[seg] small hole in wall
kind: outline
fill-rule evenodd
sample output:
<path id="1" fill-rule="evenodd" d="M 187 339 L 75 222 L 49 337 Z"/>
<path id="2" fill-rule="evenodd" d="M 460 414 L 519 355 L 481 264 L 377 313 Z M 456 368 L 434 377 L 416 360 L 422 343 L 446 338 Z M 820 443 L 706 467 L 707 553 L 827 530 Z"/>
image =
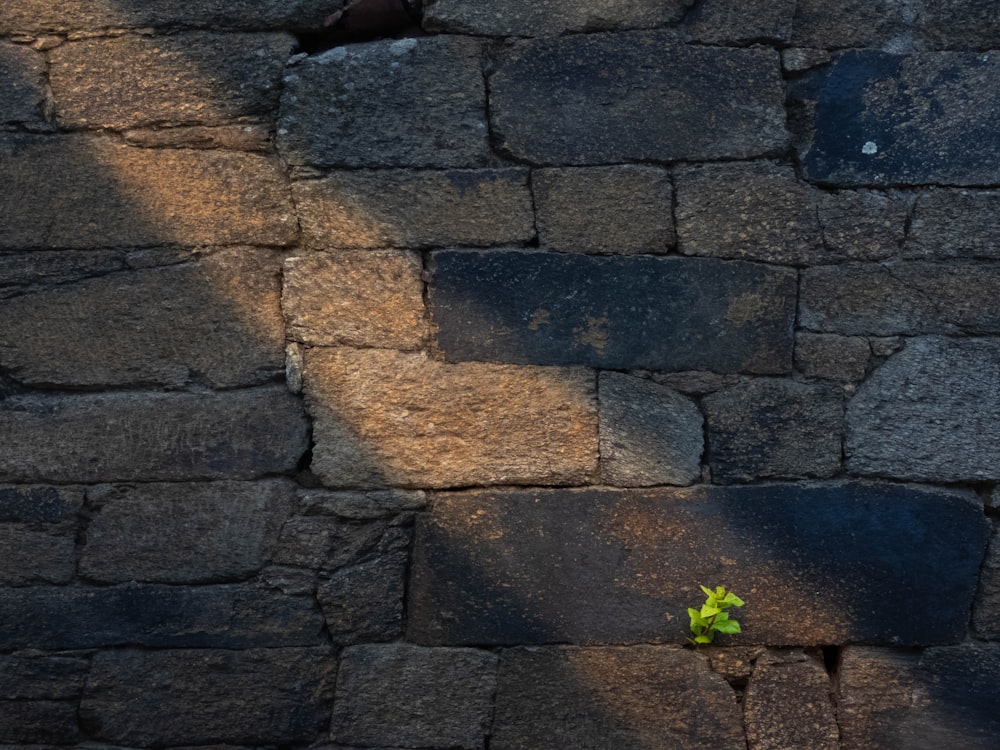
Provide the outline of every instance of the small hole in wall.
<path id="1" fill-rule="evenodd" d="M 836 675 L 839 669 L 841 649 L 841 646 L 822 646 L 822 653 L 824 666 L 828 674 L 832 677 Z"/>

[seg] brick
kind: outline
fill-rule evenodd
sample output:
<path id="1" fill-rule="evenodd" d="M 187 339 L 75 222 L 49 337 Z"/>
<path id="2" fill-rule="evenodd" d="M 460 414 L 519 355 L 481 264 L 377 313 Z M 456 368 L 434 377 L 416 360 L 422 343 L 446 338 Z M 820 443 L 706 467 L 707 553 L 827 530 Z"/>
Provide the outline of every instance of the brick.
<path id="1" fill-rule="evenodd" d="M 689 32 L 693 40 L 709 44 L 742 45 L 758 43 L 786 43 L 790 40 L 792 29 L 792 19 L 796 4 L 795 0 L 709 0 L 698 6 L 688 18 Z"/>
<path id="2" fill-rule="evenodd" d="M 0 179 L 7 187 L 0 199 L 0 249 L 144 247 L 177 244 L 189 246 L 235 244 L 289 245 L 296 240 L 296 223 L 282 169 L 275 159 L 256 154 L 209 151 L 134 148 L 89 135 L 45 136 L 6 133 L 0 140 Z"/>
<path id="3" fill-rule="evenodd" d="M 65 395 L 16 396 L 0 402 L 0 481 L 96 482 L 101 481 L 178 481 L 200 479 L 240 479 L 293 470 L 308 446 L 307 423 L 300 402 L 281 385 L 207 395 L 188 393 L 120 393 Z"/>
<path id="4" fill-rule="evenodd" d="M 0 42 L 0 123 L 40 123 L 43 119 L 43 108 L 45 104 L 45 58 L 41 53 L 24 46 Z"/>
<path id="5" fill-rule="evenodd" d="M 666 253 L 676 240 L 672 216 L 673 190 L 666 171 L 660 168 L 627 165 L 625 166 L 535 170 L 532 175 L 532 186 L 536 205 L 539 236 L 543 246 L 559 251 L 568 252 L 633 254 L 638 253 Z"/>
<path id="6" fill-rule="evenodd" d="M 871 356 L 870 344 L 866 338 L 801 332 L 796 335 L 795 356 L 796 367 L 809 377 L 816 377 L 847 382 L 859 382 L 864 378 Z"/>
<path id="7" fill-rule="evenodd" d="M 973 612 L 972 625 L 978 637 L 996 640 L 1000 635 L 1000 528 L 994 521 L 987 553 L 980 576 L 979 588 Z M 991 507 L 997 507 L 994 502 Z"/>
<path id="8" fill-rule="evenodd" d="M 908 644 L 953 643 L 964 638 L 987 535 L 981 504 L 973 493 L 901 485 L 839 482 L 827 484 L 778 484 L 732 487 L 704 486 L 689 489 L 603 490 L 480 490 L 436 495 L 429 515 L 418 517 L 408 612 L 408 640 L 429 645 L 684 643 L 689 634 L 686 609 L 704 600 L 697 581 L 715 582 L 737 592 L 748 604 L 738 612 L 744 633 L 725 637 L 725 644 L 815 645 L 848 642 Z M 895 616 L 885 617 L 886 581 L 892 581 Z M 691 560 L 698 560 L 697 579 L 692 579 Z"/>
<path id="9" fill-rule="evenodd" d="M 1000 258 L 1000 244 L 996 239 L 1000 230 L 1000 191 L 936 189 L 919 195 L 915 203 L 913 217 L 904 248 L 904 256 L 912 258 Z"/>
<path id="10" fill-rule="evenodd" d="M 83 280 L 0 301 L 0 366 L 23 384 L 50 386 L 79 386 L 149 384 L 183 386 L 192 378 L 216 387 L 259 384 L 272 379 L 284 366 L 284 337 L 280 301 L 280 258 L 268 251 L 243 248 L 216 253 L 198 261 L 167 267 L 115 274 Z"/>
<path id="11" fill-rule="evenodd" d="M 84 500 L 84 491 L 83 487 L 31 485 L 0 485 L 0 521 L 20 521 L 28 523 L 46 523 L 73 520 L 82 508 Z"/>
<path id="12" fill-rule="evenodd" d="M 147 36 L 129 35 L 111 38 L 85 39 L 64 44 L 51 51 L 49 72 L 57 123 L 66 128 L 106 127 L 118 129 L 169 124 L 222 124 L 241 117 L 270 116 L 277 106 L 283 69 L 293 49 L 294 37 L 286 34 L 259 34 L 190 32 L 171 36 Z"/>
<path id="13" fill-rule="evenodd" d="M 314 349 L 306 355 L 306 400 L 314 425 L 315 450 L 312 468 L 329 487 L 401 486 L 406 487 L 449 487 L 476 484 L 582 484 L 593 477 L 597 468 L 597 422 L 593 375 L 579 369 L 499 366 L 481 363 L 444 364 L 419 353 L 409 354 L 383 350 Z"/>
<path id="14" fill-rule="evenodd" d="M 278 127 L 278 147 L 292 165 L 336 166 L 465 167 L 485 165 L 489 157 L 488 130 L 485 118 L 485 86 L 480 66 L 481 44 L 475 39 L 456 35 L 388 40 L 336 47 L 288 69 Z M 327 107 L 315 107 L 317 101 L 329 102 Z"/>
<path id="15" fill-rule="evenodd" d="M 707 747 L 723 750 L 742 750 L 746 747 L 739 708 L 733 692 L 723 678 L 710 672 L 700 654 L 679 648 L 641 645 L 632 647 L 515 649 L 503 652 L 500 663 L 494 723 L 490 747 L 499 750 L 533 747 L 569 747 L 594 749 L 668 747 L 684 750 Z"/>
<path id="16" fill-rule="evenodd" d="M 492 708 L 491 701 L 495 687 L 497 657 L 489 652 L 470 649 L 428 649 L 400 643 L 396 644 L 355 646 L 345 649 L 342 655 L 331 724 L 331 736 L 334 742 L 364 746 L 393 745 L 404 747 L 444 747 L 476 750 L 483 747 Z"/>
<path id="17" fill-rule="evenodd" d="M 0 584 L 17 586 L 40 582 L 53 583 L 68 583 L 76 572 L 75 523 L 70 523 L 57 526 L 51 525 L 42 529 L 26 524 L 0 524 L 0 547 L 3 551 L 0 561 Z"/>
<path id="18" fill-rule="evenodd" d="M 241 651 L 216 650 L 180 650 L 160 652 L 125 650 L 97 653 L 80 707 L 81 722 L 97 739 L 121 745 L 148 746 L 152 744 L 193 745 L 253 743 L 261 742 L 277 744 L 308 743 L 322 731 L 328 720 L 335 659 L 327 648 L 285 648 Z"/>
<path id="19" fill-rule="evenodd" d="M 912 44 L 913 23 L 916 19 L 913 6 L 905 0 L 847 0 L 836 3 L 830 3 L 823 0 L 799 0 L 796 5 L 792 31 L 792 42 L 798 46 L 834 49 L 849 47 L 889 48 L 898 53 L 907 51 Z"/>
<path id="20" fill-rule="evenodd" d="M 603 164 L 626 161 L 663 161 L 747 158 L 782 150 L 787 142 L 779 55 L 769 50 L 705 49 L 681 45 L 673 31 L 654 31 L 599 35 L 578 35 L 518 42 L 503 51 L 489 83 L 493 138 L 505 154 L 537 164 Z"/>
<path id="21" fill-rule="evenodd" d="M 511 168 L 491 170 L 402 171 L 395 170 L 333 172 L 323 178 L 293 182 L 293 191 L 306 243 L 321 248 L 437 247 L 451 245 L 485 246 L 530 241 L 534 236 L 534 220 L 526 170 Z"/>
<path id="22" fill-rule="evenodd" d="M 818 213 L 824 241 L 829 254 L 857 260 L 881 260 L 895 255 L 902 245 L 909 209 L 909 203 L 905 196 L 892 192 L 865 190 L 845 190 L 822 193 L 819 198 Z"/>
<path id="23" fill-rule="evenodd" d="M 311 345 L 340 345 L 402 349 L 418 349 L 430 332 L 424 310 L 421 259 L 417 254 L 397 251 L 364 251 L 318 254 L 289 258 L 284 267 L 283 304 L 290 338 Z"/>
<path id="24" fill-rule="evenodd" d="M 796 281 L 795 272 L 746 263 L 697 258 L 597 257 L 536 252 L 500 251 L 495 252 L 445 251 L 432 254 L 429 300 L 432 320 L 438 329 L 438 343 L 448 360 L 478 360 L 551 365 L 580 364 L 609 369 L 710 370 L 721 372 L 781 373 L 790 370 Z"/>

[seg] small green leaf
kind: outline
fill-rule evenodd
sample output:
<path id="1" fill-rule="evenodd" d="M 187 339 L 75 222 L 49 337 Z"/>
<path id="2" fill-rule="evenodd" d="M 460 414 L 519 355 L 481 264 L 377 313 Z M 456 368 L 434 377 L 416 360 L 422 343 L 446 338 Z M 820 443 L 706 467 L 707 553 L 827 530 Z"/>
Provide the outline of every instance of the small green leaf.
<path id="1" fill-rule="evenodd" d="M 739 607 L 744 606 L 745 602 L 733 593 L 729 592 L 722 601 L 730 606 L 734 606 Z"/>
<path id="2" fill-rule="evenodd" d="M 726 634 L 733 634 L 742 632 L 739 622 L 735 620 L 723 620 L 721 621 L 717 621 L 713 624 L 711 629 Z"/>
<path id="3" fill-rule="evenodd" d="M 700 612 L 701 617 L 706 618 L 714 616 L 718 614 L 721 610 L 717 607 L 713 606 L 707 602 L 706 604 L 702 605 Z"/>
<path id="4" fill-rule="evenodd" d="M 715 592 L 714 592 L 710 589 L 702 585 L 700 587 L 703 592 L 709 597 L 713 597 L 715 596 Z"/>
<path id="5" fill-rule="evenodd" d="M 698 635 L 694 640 L 694 644 L 707 644 L 712 642 L 713 638 L 711 635 Z"/>

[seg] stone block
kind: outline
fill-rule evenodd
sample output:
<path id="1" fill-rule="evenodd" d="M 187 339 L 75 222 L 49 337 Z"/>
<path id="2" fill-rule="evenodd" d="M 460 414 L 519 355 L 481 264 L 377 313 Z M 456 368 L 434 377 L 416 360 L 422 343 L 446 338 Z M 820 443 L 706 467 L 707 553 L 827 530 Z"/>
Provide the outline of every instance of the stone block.
<path id="1" fill-rule="evenodd" d="M 0 124 L 25 123 L 40 123 L 43 119 L 43 108 L 45 104 L 45 56 L 29 47 L 0 42 Z"/>
<path id="2" fill-rule="evenodd" d="M 408 354 L 385 350 L 314 349 L 306 354 L 306 405 L 315 422 L 313 470 L 331 487 L 365 487 L 393 485 L 407 487 L 451 487 L 478 484 L 582 484 L 595 476 L 597 468 L 597 419 L 593 375 L 581 369 L 518 367 L 478 363 L 445 364 L 420 353 Z"/>
<path id="3" fill-rule="evenodd" d="M 409 595 L 408 640 L 431 645 L 686 643 L 688 632 L 686 609 L 705 600 L 697 584 L 725 585 L 748 603 L 738 614 L 744 633 L 723 638 L 725 644 L 815 645 L 848 642 L 909 644 L 952 643 L 964 638 L 988 531 L 981 504 L 973 493 L 888 484 L 838 482 L 829 484 L 784 484 L 632 490 L 485 490 L 437 494 L 429 514 L 418 517 Z M 891 581 L 894 616 L 885 616 L 887 581 Z"/>
<path id="4" fill-rule="evenodd" d="M 0 584 L 17 586 L 40 582 L 53 583 L 68 583 L 76 572 L 75 523 L 71 522 L 39 528 L 33 525 L 17 523 L 0 523 L 0 549 L 4 550 L 0 558 Z"/>
<path id="5" fill-rule="evenodd" d="M 330 515 L 313 514 L 313 509 L 306 509 L 305 514 L 291 518 L 283 525 L 277 547 L 271 558 L 275 564 L 322 570 L 327 574 L 349 565 L 356 564 L 388 541 L 390 529 L 398 523 L 396 518 L 382 518 L 361 523 L 359 519 L 343 519 Z"/>
<path id="6" fill-rule="evenodd" d="M 643 645 L 630 647 L 513 649 L 502 653 L 497 686 L 496 709 L 490 747 L 495 749 L 575 747 L 590 750 L 638 750 L 642 748 L 667 747 L 688 750 L 711 747 L 721 750 L 745 750 L 741 713 L 734 693 L 722 677 L 711 672 L 701 654 L 673 647 Z"/>
<path id="7" fill-rule="evenodd" d="M 830 477 L 840 469 L 844 414 L 842 390 L 831 385 L 809 384 L 786 380 L 758 379 L 712 393 L 703 399 L 707 425 L 707 458 L 714 480 L 720 482 L 749 481 L 762 478 Z"/>
<path id="8" fill-rule="evenodd" d="M 339 670 L 331 724 L 331 736 L 334 742 L 358 746 L 443 747 L 471 750 L 483 748 L 492 710 L 492 697 L 496 684 L 497 657 L 490 652 L 471 649 L 429 649 L 401 643 L 397 644 L 352 646 L 343 651 Z"/>
<path id="9" fill-rule="evenodd" d="M 831 64 L 804 79 L 792 96 L 807 103 L 804 130 L 812 134 L 809 142 L 803 144 L 801 160 L 804 177 L 817 182 L 845 186 L 950 184 L 955 185 L 994 185 L 1000 182 L 1000 131 L 994 126 L 1000 115 L 1000 58 L 975 52 L 938 52 L 898 56 L 869 49 L 838 53 Z M 817 0 L 824 8 L 844 6 Z M 865 1 L 864 5 L 874 11 L 880 4 Z"/>
<path id="10" fill-rule="evenodd" d="M 1000 34 L 1000 15 L 997 11 L 997 6 L 990 0 L 938 0 L 920 7 L 918 22 L 922 37 L 927 45 L 935 48 L 976 49 L 986 50 L 996 48 L 996 41 Z"/>
<path id="11" fill-rule="evenodd" d="M 902 245 L 909 212 L 909 202 L 906 197 L 894 192 L 866 190 L 845 190 L 821 193 L 818 202 L 818 212 L 824 243 L 830 255 L 858 260 L 881 260 L 895 255 Z"/>
<path id="12" fill-rule="evenodd" d="M 257 154 L 214 151 L 133 148 L 91 135 L 44 136 L 6 133 L 0 140 L 0 180 L 6 187 L 0 198 L 0 249 L 93 248 L 183 245 L 193 246 L 234 244 L 287 245 L 296 240 L 297 225 L 283 171 L 277 159 Z"/>
<path id="13" fill-rule="evenodd" d="M 849 382 L 859 382 L 864 378 L 871 355 L 870 345 L 866 338 L 801 332 L 796 335 L 795 356 L 796 367 L 806 376 Z"/>
<path id="14" fill-rule="evenodd" d="M 665 161 L 749 158 L 783 150 L 787 143 L 780 62 L 774 50 L 710 49 L 682 45 L 674 31 L 654 31 L 568 36 L 518 42 L 503 50 L 489 82 L 492 131 L 496 144 L 513 158 L 543 165 L 603 164 L 627 161 Z"/>
<path id="15" fill-rule="evenodd" d="M 429 304 L 440 347 L 449 361 L 478 360 L 551 365 L 582 364 L 606 369 L 711 370 L 719 372 L 780 373 L 791 369 L 791 334 L 796 294 L 796 273 L 749 263 L 697 258 L 603 257 L 524 251 L 443 251 L 432 254 Z"/>
<path id="16" fill-rule="evenodd" d="M 377 490 L 366 492 L 335 492 L 324 490 L 308 490 L 300 493 L 300 501 L 307 514 L 326 514 L 346 519 L 365 520 L 387 517 L 400 512 L 420 510 L 426 508 L 426 493 L 419 491 L 387 490 Z"/>
<path id="17" fill-rule="evenodd" d="M 0 402 L 0 480 L 25 482 L 174 481 L 205 479 L 246 479 L 294 470 L 308 447 L 308 424 L 300 402 L 281 385 L 210 394 L 180 393 L 121 393 L 62 395 L 14 396 Z"/>
<path id="18" fill-rule="evenodd" d="M 287 71 L 278 128 L 278 147 L 291 165 L 401 167 L 466 167 L 486 165 L 490 155 L 486 117 L 485 85 L 480 63 L 482 44 L 471 37 L 439 36 L 378 41 L 337 47 L 307 59 Z M 316 101 L 327 103 L 317 108 Z"/>
<path id="19" fill-rule="evenodd" d="M 316 738 L 328 722 L 335 667 L 334 655 L 328 648 L 286 648 L 259 650 L 180 650 L 156 652 L 122 650 L 97 653 L 80 707 L 81 724 L 97 739 L 124 746 L 238 744 L 278 744 L 307 743 Z"/>
<path id="20" fill-rule="evenodd" d="M 969 750 L 987 750 L 995 747 L 1000 725 L 993 698 L 1000 689 L 1000 645 L 969 643 L 962 645 L 927 649 L 919 653 L 850 646 L 844 650 L 839 671 L 838 715 L 842 738 L 840 747 L 844 750 L 867 750 L 874 747 L 886 750 L 936 750 L 940 748 L 961 748 Z"/>
<path id="21" fill-rule="evenodd" d="M 74 520 L 84 503 L 84 488 L 67 486 L 21 485 L 0 485 L 0 521 L 10 521 L 30 523 L 47 523 Z"/>
<path id="22" fill-rule="evenodd" d="M 557 251 L 609 254 L 666 253 L 676 240 L 672 216 L 673 189 L 666 171 L 659 168 L 634 165 L 620 166 L 537 170 L 531 175 L 540 241 L 543 246 Z"/>
<path id="23" fill-rule="evenodd" d="M 916 200 L 912 219 L 904 248 L 904 257 L 917 258 L 1000 258 L 1000 191 L 936 189 L 919 195 Z"/>
<path id="24" fill-rule="evenodd" d="M 245 579 L 263 567 L 274 547 L 281 527 L 295 506 L 294 484 L 280 480 L 264 480 L 259 482 L 153 483 L 116 487 L 99 500 L 100 509 L 87 527 L 86 542 L 80 554 L 80 574 L 89 579 L 104 582 L 143 581 L 169 583 L 193 583 Z"/>
<path id="25" fill-rule="evenodd" d="M 767 44 L 786 43 L 790 40 L 796 0 L 714 0 L 708 0 L 696 8 L 688 18 L 688 30 L 693 40 L 701 43 L 727 45 Z"/>
<path id="26" fill-rule="evenodd" d="M 949 339 L 931 337 L 907 339 L 906 347 L 869 376 L 847 406 L 845 452 L 850 473 L 884 476 L 921 481 L 948 482 L 1000 480 L 1000 425 L 995 417 L 1000 411 L 1000 386 L 993 374 L 1000 359 L 1000 342 L 990 339 Z"/>
<path id="27" fill-rule="evenodd" d="M 339 345 L 399 349 L 418 349 L 430 332 L 424 309 L 421 258 L 415 253 L 389 250 L 314 254 L 289 258 L 285 264 L 283 302 L 289 337 L 308 345 Z"/>
<path id="28" fill-rule="evenodd" d="M 217 388 L 259 384 L 274 379 L 284 366 L 284 336 L 280 298 L 280 259 L 270 251 L 243 248 L 215 253 L 195 262 L 89 278 L 0 301 L 0 367 L 21 383 L 40 386 L 156 385 L 184 386 L 191 378 Z"/>
<path id="29" fill-rule="evenodd" d="M 194 124 L 219 125 L 244 117 L 270 117 L 277 106 L 283 70 L 293 48 L 294 38 L 287 34 L 266 33 L 262 34 L 189 32 L 170 36 L 126 36 L 85 39 L 64 44 L 51 51 L 49 74 L 56 120 L 63 128 L 125 128 L 149 126 Z"/>
<path id="30" fill-rule="evenodd" d="M 491 170 L 403 171 L 394 170 L 333 172 L 323 178 L 293 182 L 293 192 L 300 217 L 304 239 L 309 245 L 321 248 L 436 247 L 451 245 L 485 246 L 530 241 L 534 236 L 534 222 L 527 170 L 512 168 Z"/>
<path id="31" fill-rule="evenodd" d="M 888 51 L 905 52 L 913 45 L 913 26 L 917 12 L 908 0 L 843 0 L 834 4 L 823 0 L 797 0 L 792 28 L 792 42 L 798 46 L 832 49 L 852 47 L 884 48 Z"/>
<path id="32" fill-rule="evenodd" d="M 126 269 L 125 253 L 119 250 L 59 251 L 34 250 L 25 252 L 12 252 L 0 254 L 0 299 L 34 291 L 40 291 L 49 286 L 108 274 Z"/>
<path id="33" fill-rule="evenodd" d="M 46 748 L 45 742 L 50 746 L 71 745 L 81 739 L 78 729 L 76 703 L 69 701 L 14 701 L 0 700 L 0 741 L 21 744 L 36 743 L 35 747 Z"/>
<path id="34" fill-rule="evenodd" d="M 695 403 L 679 393 L 651 381 L 606 371 L 599 376 L 600 427 L 600 448 L 602 479 L 606 484 L 626 487 L 664 484 L 687 485 L 697 480 L 701 474 L 701 458 L 704 447 L 702 414 Z"/>
<path id="35" fill-rule="evenodd" d="M 89 661 L 83 658 L 44 656 L 9 656 L 0 656 L 0 700 L 44 700 L 49 701 L 73 699 L 78 698 L 82 692 L 89 668 Z"/>
<path id="36" fill-rule="evenodd" d="M 980 574 L 979 588 L 973 612 L 973 627 L 978 637 L 995 640 L 1000 638 L 1000 527 L 994 521 L 986 558 Z"/>
<path id="37" fill-rule="evenodd" d="M 748 166 L 716 165 L 684 169 L 675 174 L 677 186 L 677 225 L 679 248 L 685 255 L 701 255 L 788 264 L 815 264 L 830 256 L 823 244 L 817 217 L 817 196 L 812 188 L 797 181 L 791 168 L 770 164 L 755 164 Z"/>

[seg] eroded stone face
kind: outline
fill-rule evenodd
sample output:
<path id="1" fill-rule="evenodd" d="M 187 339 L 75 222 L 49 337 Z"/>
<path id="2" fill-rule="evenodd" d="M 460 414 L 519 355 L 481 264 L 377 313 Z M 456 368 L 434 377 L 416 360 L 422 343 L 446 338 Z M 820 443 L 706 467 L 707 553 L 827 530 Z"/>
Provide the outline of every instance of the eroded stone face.
<path id="1" fill-rule="evenodd" d="M 45 70 L 45 59 L 42 54 L 27 47 L 0 42 L 0 114 L 0 123 L 39 123 L 42 119 L 42 111 L 45 98 L 44 78 Z"/>

